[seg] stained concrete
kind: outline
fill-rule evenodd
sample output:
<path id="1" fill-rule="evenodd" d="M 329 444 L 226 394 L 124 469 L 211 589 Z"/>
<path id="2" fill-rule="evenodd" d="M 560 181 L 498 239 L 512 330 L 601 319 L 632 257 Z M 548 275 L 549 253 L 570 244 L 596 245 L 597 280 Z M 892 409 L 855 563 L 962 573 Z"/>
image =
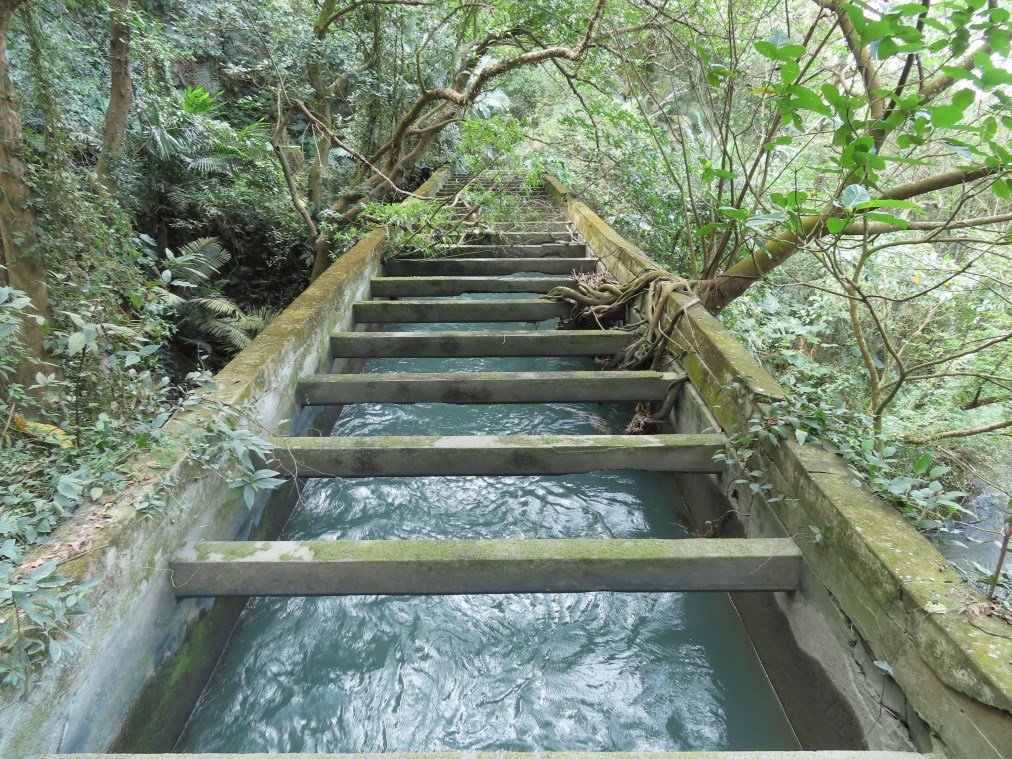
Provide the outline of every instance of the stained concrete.
<path id="1" fill-rule="evenodd" d="M 495 257 L 514 258 L 535 258 L 557 256 L 555 257 L 577 258 L 586 257 L 586 247 L 583 243 L 546 241 L 531 243 L 522 241 L 511 240 L 504 242 L 493 242 L 489 243 L 473 242 L 436 249 L 438 255 L 457 258 L 491 258 Z"/>
<path id="2" fill-rule="evenodd" d="M 0 756 L 16 759 L 51 752 L 67 753 L 109 750 L 121 728 L 131 723 L 131 710 L 160 702 L 154 691 L 180 677 L 188 677 L 188 686 L 198 685 L 216 660 L 223 637 L 207 627 L 230 614 L 208 614 L 208 601 L 179 601 L 172 592 L 168 559 L 173 546 L 201 538 L 229 539 L 249 536 L 260 523 L 269 531 L 261 498 L 252 511 L 240 505 L 238 492 L 228 487 L 234 472 L 227 466 L 213 472 L 192 459 L 192 437 L 204 422 L 199 412 L 178 415 L 164 427 L 156 451 L 142 453 L 123 467 L 131 484 L 117 500 L 104 504 L 105 518 L 92 520 L 93 510 L 82 508 L 52 536 L 64 546 L 87 545 L 60 558 L 60 574 L 76 579 L 102 578 L 90 599 L 92 610 L 73 622 L 78 639 L 57 662 L 49 662 L 25 692 L 8 689 L 0 693 L 4 721 L 0 729 Z M 207 400 L 243 409 L 254 428 L 286 431 L 286 421 L 297 417 L 293 393 L 300 377 L 323 370 L 331 363 L 327 348 L 333 331 L 351 327 L 351 304 L 365 296 L 371 279 L 379 273 L 387 232 L 381 227 L 361 240 L 331 266 L 248 346 L 214 378 L 219 390 L 207 393 Z M 167 503 L 160 509 L 140 512 L 135 505 L 158 494 L 154 486 L 169 486 Z M 187 687 L 172 690 L 178 708 L 186 709 Z M 428 187 L 438 186 L 448 172 L 440 172 Z"/>
<path id="3" fill-rule="evenodd" d="M 714 454 L 726 444 L 721 435 L 578 435 L 558 436 L 519 435 L 515 436 L 395 436 L 368 437 L 274 438 L 273 467 L 296 477 L 446 476 L 471 475 L 545 475 L 577 473 L 610 469 L 709 472 L 720 471 L 724 465 L 713 460 Z"/>
<path id="4" fill-rule="evenodd" d="M 428 277 L 424 278 L 408 277 L 381 277 L 373 279 L 371 285 L 371 296 L 376 297 L 443 296 L 454 296 L 469 293 L 546 293 L 557 286 L 575 286 L 575 279 L 567 276 L 549 277 Z"/>
<path id="5" fill-rule="evenodd" d="M 394 752 L 374 754 L 317 754 L 295 753 L 285 754 L 286 759 L 536 759 L 628 759 L 916 759 L 921 756 L 930 759 L 929 755 L 910 752 L 879 751 L 723 751 L 661 752 L 543 752 L 536 754 L 513 752 Z M 277 755 L 255 754 L 78 754 L 75 759 L 198 759 L 262 759 Z M 48 755 L 37 759 L 62 759 L 56 755 Z"/>
<path id="6" fill-rule="evenodd" d="M 428 595 L 616 591 L 621 592 L 746 591 L 792 590 L 797 586 L 800 552 L 790 539 L 703 540 L 613 539 L 571 540 L 493 540 L 241 542 L 197 543 L 190 556 L 183 552 L 172 561 L 175 589 L 178 596 L 280 595 L 285 596 L 379 594 L 384 595 Z"/>
<path id="7" fill-rule="evenodd" d="M 332 356 L 369 358 L 388 357 L 436 357 L 440 358 L 562 356 L 611 356 L 626 347 L 634 337 L 628 333 L 619 331 L 586 330 L 503 332 L 489 330 L 485 331 L 407 332 L 367 332 L 363 333 L 343 332 L 335 335 L 330 342 Z"/>
<path id="8" fill-rule="evenodd" d="M 1007 759 L 1012 741 L 1012 640 L 1006 624 L 982 614 L 983 599 L 955 576 L 937 550 L 888 503 L 850 484 L 853 478 L 843 460 L 815 445 L 786 441 L 777 446 L 765 446 L 761 458 L 751 461 L 749 466 L 767 468 L 776 491 L 788 497 L 767 504 L 781 531 L 814 537 L 800 542 L 814 585 L 829 592 L 841 615 L 829 627 L 850 626 L 854 646 L 869 650 L 863 673 L 846 664 L 836 674 L 882 683 L 880 688 L 865 688 L 869 698 L 881 699 L 891 692 L 901 695 L 890 699 L 910 726 L 911 739 L 925 746 L 939 741 L 958 757 Z M 745 429 L 751 417 L 771 401 L 784 397 L 784 390 L 706 310 L 682 294 L 669 307 L 669 316 L 682 312 L 673 332 L 672 350 L 715 419 L 731 434 Z M 657 266 L 643 253 L 623 239 L 555 179 L 545 184 L 603 264 L 623 282 Z M 748 492 L 732 493 L 734 513 L 749 514 L 755 501 Z M 881 714 L 880 704 L 862 702 L 859 687 L 852 690 L 855 708 Z M 871 728 L 868 735 L 887 744 L 893 739 Z M 794 626 L 794 634 L 805 640 L 806 630 Z M 887 677 L 875 661 L 888 665 Z M 721 489 L 735 490 L 728 482 Z"/>
<path id="9" fill-rule="evenodd" d="M 597 264 L 596 259 L 581 257 L 571 258 L 553 257 L 541 258 L 449 258 L 424 260 L 396 259 L 387 262 L 383 273 L 388 276 L 475 276 L 522 273 L 528 272 L 548 274 L 570 274 L 574 272 L 594 272 Z"/>
<path id="10" fill-rule="evenodd" d="M 519 298 L 506 300 L 403 300 L 389 301 L 375 300 L 358 302 L 353 305 L 353 317 L 359 323 L 396 323 L 465 322 L 469 323 L 492 322 L 538 322 L 565 316 L 573 310 L 571 304 L 538 299 L 528 299 Z"/>
<path id="11" fill-rule="evenodd" d="M 592 371 L 564 371 L 560 372 L 499 372 L 311 375 L 300 382 L 297 391 L 298 400 L 305 405 L 360 403 L 417 403 L 428 402 L 466 404 L 477 403 L 632 402 L 662 401 L 673 385 L 685 379 L 683 374 L 646 371 L 614 372 Z"/>

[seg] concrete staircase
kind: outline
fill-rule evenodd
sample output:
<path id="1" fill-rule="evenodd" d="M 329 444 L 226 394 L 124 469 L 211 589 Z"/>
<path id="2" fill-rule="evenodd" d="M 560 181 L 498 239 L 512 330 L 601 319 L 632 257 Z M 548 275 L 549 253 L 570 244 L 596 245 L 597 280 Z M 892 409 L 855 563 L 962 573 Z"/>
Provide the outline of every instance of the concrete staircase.
<path id="1" fill-rule="evenodd" d="M 203 542 L 175 557 L 173 566 L 177 596 L 516 593 L 598 591 L 790 591 L 798 584 L 802 555 L 791 539 L 574 540 L 414 541 Z M 541 188 L 525 189 L 523 218 L 494 228 L 478 228 L 437 258 L 397 257 L 387 262 L 382 276 L 372 280 L 371 299 L 353 304 L 353 317 L 359 324 L 540 322 L 568 314 L 568 305 L 534 298 L 437 300 L 432 298 L 478 293 L 537 294 L 573 281 L 574 272 L 594 272 L 599 265 Z M 726 442 L 720 434 L 299 437 L 276 438 L 273 466 L 292 477 L 348 477 L 563 474 L 615 469 L 702 473 L 722 471 L 713 456 Z M 548 371 L 417 374 L 342 374 L 308 376 L 298 385 L 298 400 L 307 407 L 360 403 L 449 403 L 660 402 L 685 376 L 679 372 Z M 609 356 L 628 344 L 631 335 L 622 331 L 494 330 L 479 331 L 401 332 L 349 331 L 332 336 L 333 358 Z M 443 186 L 444 197 L 456 198 L 470 179 L 455 175 Z M 489 189 L 520 193 L 521 182 L 495 180 Z"/>

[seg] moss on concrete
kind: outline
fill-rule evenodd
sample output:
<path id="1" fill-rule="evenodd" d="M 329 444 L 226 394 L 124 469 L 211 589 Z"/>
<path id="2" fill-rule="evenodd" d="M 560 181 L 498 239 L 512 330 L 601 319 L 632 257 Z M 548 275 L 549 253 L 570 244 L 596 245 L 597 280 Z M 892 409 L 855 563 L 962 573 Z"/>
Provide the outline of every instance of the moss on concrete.
<path id="1" fill-rule="evenodd" d="M 730 539 L 720 540 L 698 539 L 611 539 L 470 540 L 437 540 L 359 541 L 344 540 L 253 542 L 200 542 L 195 548 L 194 561 L 239 562 L 303 561 L 308 562 L 473 562 L 504 561 L 508 562 L 607 561 L 667 562 L 672 559 L 761 558 L 772 556 L 800 556 L 797 546 L 789 539 Z"/>
<path id="2" fill-rule="evenodd" d="M 63 574 L 73 578 L 103 577 L 103 582 L 93 595 L 91 612 L 75 621 L 75 630 L 85 641 L 58 662 L 49 664 L 26 696 L 10 692 L 3 693 L 4 708 L 16 730 L 0 731 L 0 756 L 21 757 L 48 750 L 76 751 L 105 747 L 115 737 L 133 700 L 141 693 L 155 653 L 191 623 L 185 616 L 168 616 L 175 607 L 168 585 L 168 554 L 191 536 L 230 538 L 240 533 L 251 514 L 238 507 L 237 494 L 228 487 L 227 472 L 209 473 L 188 457 L 189 430 L 202 422 L 202 411 L 175 416 L 164 428 L 157 447 L 140 455 L 128 467 L 128 478 L 135 482 L 116 502 L 105 504 L 106 518 L 90 521 L 91 511 L 81 510 L 53 536 L 65 547 L 56 556 Z M 295 387 L 300 376 L 322 369 L 329 358 L 329 334 L 350 320 L 351 304 L 361 297 L 379 266 L 387 233 L 378 228 L 337 261 L 214 379 L 220 389 L 208 394 L 209 400 L 237 407 L 249 401 L 263 426 L 271 428 L 293 415 Z M 168 504 L 151 518 L 135 508 L 164 482 L 171 482 Z M 195 668 L 202 636 L 199 632 L 190 653 L 168 664 L 167 673 Z M 68 546 L 90 541 L 88 551 L 72 552 Z M 180 710 L 192 707 L 180 698 Z"/>
<path id="3" fill-rule="evenodd" d="M 202 691 L 229 636 L 232 628 L 245 602 L 238 598 L 222 598 L 215 600 L 209 610 L 193 619 L 184 632 L 180 646 L 171 653 L 158 669 L 158 682 L 155 687 L 146 688 L 135 701 L 128 717 L 110 748 L 111 752 L 162 752 L 173 745 L 194 704 Z"/>
<path id="4" fill-rule="evenodd" d="M 296 438 L 276 437 L 269 440 L 278 451 L 327 451 L 372 449 L 379 450 L 400 450 L 411 448 L 445 449 L 449 452 L 460 449 L 519 448 L 548 451 L 561 448 L 579 451 L 601 449 L 662 448 L 711 448 L 723 446 L 727 440 L 720 434 L 677 434 L 673 435 L 515 435 L 493 436 L 403 436 L 390 435 L 363 437 L 300 437 Z"/>
<path id="5" fill-rule="evenodd" d="M 1006 625 L 979 614 L 983 598 L 957 579 L 940 553 L 888 503 L 848 484 L 852 477 L 840 459 L 814 445 L 800 446 L 790 443 L 765 452 L 775 463 L 776 485 L 788 498 L 773 507 L 790 533 L 804 535 L 812 524 L 823 530 L 821 542 L 802 541 L 803 553 L 878 657 L 889 662 L 910 701 L 959 755 L 999 757 L 1012 740 L 1012 641 Z M 742 430 L 760 405 L 784 395 L 783 389 L 700 304 L 686 307 L 676 357 L 718 421 L 729 431 Z M 568 216 L 607 268 L 624 282 L 657 265 L 624 240 L 583 204 L 571 199 L 561 184 L 549 194 L 567 208 Z M 685 308 L 687 300 L 679 295 L 669 309 Z"/>

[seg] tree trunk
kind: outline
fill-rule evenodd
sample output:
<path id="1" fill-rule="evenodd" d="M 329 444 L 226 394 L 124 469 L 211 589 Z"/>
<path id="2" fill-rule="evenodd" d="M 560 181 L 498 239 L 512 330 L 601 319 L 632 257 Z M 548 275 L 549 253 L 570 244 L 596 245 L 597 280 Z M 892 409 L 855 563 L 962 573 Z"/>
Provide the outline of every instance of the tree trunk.
<path id="1" fill-rule="evenodd" d="M 110 36 L 109 59 L 111 77 L 110 96 L 105 118 L 102 149 L 98 165 L 98 173 L 108 188 L 114 189 L 115 183 L 111 175 L 124 150 L 132 98 L 131 51 L 131 26 L 129 17 L 130 0 L 110 0 Z"/>
<path id="2" fill-rule="evenodd" d="M 0 246 L 0 265 L 5 267 L 0 274 L 0 282 L 25 293 L 32 301 L 30 315 L 51 321 L 52 317 L 49 301 L 42 247 L 37 238 L 37 220 L 31 205 L 32 193 L 25 176 L 19 99 L 13 84 L 7 53 L 7 37 L 13 13 L 22 4 L 22 0 L 0 0 Z M 27 353 L 26 361 L 15 370 L 13 381 L 26 387 L 34 384 L 37 372 L 60 374 L 59 366 L 53 364 L 44 344 L 46 333 L 34 318 L 26 318 L 22 324 L 21 338 Z"/>

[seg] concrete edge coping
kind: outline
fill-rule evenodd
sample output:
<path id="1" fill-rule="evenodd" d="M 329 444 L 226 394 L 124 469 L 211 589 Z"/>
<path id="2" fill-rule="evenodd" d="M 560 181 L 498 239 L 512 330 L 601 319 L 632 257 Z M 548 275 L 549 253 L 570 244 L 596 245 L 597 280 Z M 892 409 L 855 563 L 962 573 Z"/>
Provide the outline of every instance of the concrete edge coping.
<path id="1" fill-rule="evenodd" d="M 191 460 L 185 445 L 185 431 L 201 411 L 188 410 L 173 414 L 163 427 L 164 433 L 157 450 L 135 455 L 122 469 L 132 474 L 133 482 L 112 501 L 80 509 L 53 531 L 50 542 L 33 550 L 24 558 L 23 565 L 39 561 L 56 561 L 63 576 L 78 580 L 105 575 L 108 571 L 107 552 L 129 544 L 136 531 L 144 531 L 151 521 L 134 506 L 140 496 L 155 489 L 167 478 L 175 478 L 174 490 L 181 493 L 203 476 L 202 469 Z M 212 378 L 218 389 L 201 391 L 208 400 L 235 407 L 251 399 L 270 385 L 270 375 L 303 345 L 297 339 L 321 325 L 337 306 L 334 296 L 356 272 L 366 266 L 373 257 L 382 255 L 388 234 L 386 227 L 378 227 L 360 240 L 336 261 L 272 321 L 270 325 Z M 450 174 L 450 167 L 442 167 L 414 192 L 420 195 L 433 192 Z M 23 695 L 13 691 L 0 693 L 0 704 L 16 703 Z M 97 608 L 93 598 L 92 608 L 87 614 L 74 618 L 70 629 L 78 629 Z M 106 518 L 93 524 L 87 519 L 95 508 L 107 508 Z M 299 377 L 294 376 L 288 379 L 293 393 Z M 83 551 L 70 546 L 87 544 Z M 51 548 L 54 542 L 59 544 L 59 549 Z M 101 585 L 95 591 L 101 595 Z"/>
<path id="2" fill-rule="evenodd" d="M 284 354 L 295 347 L 295 342 L 310 320 L 322 319 L 321 311 L 346 279 L 348 270 L 361 263 L 382 247 L 386 239 L 386 230 L 381 228 L 372 232 L 339 259 L 287 308 L 259 335 L 213 378 L 218 389 L 202 391 L 207 400 L 229 406 L 237 406 L 253 398 Z M 137 456 L 123 468 L 137 474 L 137 484 L 127 488 L 111 505 L 108 519 L 94 536 L 95 544 L 90 550 L 57 558 L 61 567 L 72 567 L 71 571 L 62 571 L 67 577 L 82 578 L 101 568 L 104 562 L 103 549 L 116 544 L 126 536 L 116 534 L 144 521 L 132 504 L 136 497 L 157 487 L 164 478 L 174 474 L 180 479 L 175 488 L 180 491 L 186 490 L 188 476 L 199 476 L 186 450 L 178 448 L 186 428 L 201 412 L 189 411 L 172 415 L 163 428 L 165 435 L 159 442 L 159 451 Z M 89 513 L 89 508 L 77 511 L 54 531 L 52 537 L 66 546 L 68 536 L 80 541 L 78 529 Z M 29 561 L 47 557 L 47 544 L 31 554 Z"/>
<path id="3" fill-rule="evenodd" d="M 993 707 L 1012 713 L 1012 642 L 1005 624 L 983 616 L 971 621 L 962 613 L 942 613 L 939 601 L 958 593 L 965 603 L 983 604 L 983 597 L 948 570 L 948 562 L 932 544 L 883 499 L 848 484 L 855 477 L 840 457 L 812 444 L 801 446 L 789 442 L 765 453 L 794 474 L 802 476 L 805 494 L 817 494 L 824 512 L 843 527 L 825 538 L 839 550 L 843 548 L 861 557 L 852 566 L 863 582 L 888 605 L 902 604 L 911 613 L 892 615 L 900 633 L 910 639 L 924 662 L 947 685 Z M 685 319 L 691 330 L 707 340 L 709 351 L 681 357 L 682 366 L 721 424 L 730 429 L 742 429 L 757 408 L 766 402 L 787 397 L 782 387 L 704 307 L 695 304 L 685 309 Z M 584 204 L 573 199 L 567 187 L 550 175 L 545 182 L 554 201 L 566 205 L 567 213 L 596 254 L 607 264 L 609 253 L 627 268 L 627 279 L 647 269 L 660 269 L 645 253 L 629 243 Z M 729 403 L 727 387 L 736 381 L 743 396 L 737 403 Z M 805 555 L 818 571 L 819 562 L 811 549 Z M 866 505 L 860 512 L 853 507 L 858 501 Z M 837 598 L 846 613 L 846 600 Z M 604 242 L 608 250 L 593 249 Z M 673 308 L 684 308 L 685 299 Z M 874 529 L 869 521 L 874 514 Z"/>

